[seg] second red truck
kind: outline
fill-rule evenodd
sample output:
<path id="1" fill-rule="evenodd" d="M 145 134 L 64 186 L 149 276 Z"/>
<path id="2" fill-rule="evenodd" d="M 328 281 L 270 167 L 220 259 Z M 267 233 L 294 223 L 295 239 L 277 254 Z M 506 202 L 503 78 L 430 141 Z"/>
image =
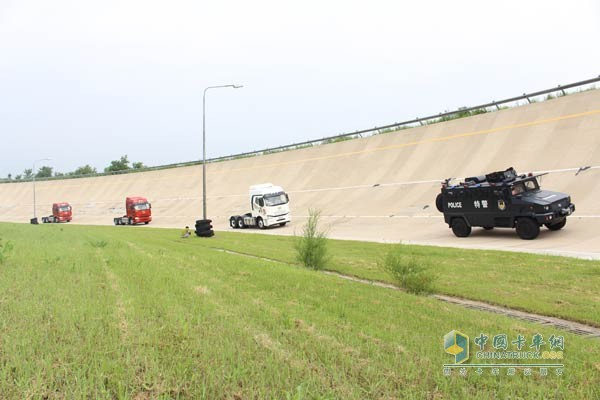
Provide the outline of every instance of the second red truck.
<path id="1" fill-rule="evenodd" d="M 136 197 L 126 197 L 126 216 L 114 218 L 114 225 L 133 225 L 141 223 L 147 224 L 152 221 L 151 212 L 151 205 L 145 197 Z"/>

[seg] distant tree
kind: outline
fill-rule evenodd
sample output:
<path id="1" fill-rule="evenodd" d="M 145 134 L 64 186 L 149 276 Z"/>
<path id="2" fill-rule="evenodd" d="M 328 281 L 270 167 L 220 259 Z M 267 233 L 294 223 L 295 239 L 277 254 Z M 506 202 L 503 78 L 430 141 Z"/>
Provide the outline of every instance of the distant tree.
<path id="1" fill-rule="evenodd" d="M 140 169 L 145 168 L 145 165 L 141 162 L 133 162 L 132 164 L 132 168 L 135 169 Z"/>
<path id="2" fill-rule="evenodd" d="M 15 180 L 21 180 L 22 179 L 22 175 L 18 174 L 20 175 L 16 175 L 15 178 Z"/>
<path id="3" fill-rule="evenodd" d="M 32 177 L 33 176 L 33 172 L 32 169 L 25 169 L 23 173 L 25 179 L 28 179 Z"/>
<path id="4" fill-rule="evenodd" d="M 126 154 L 119 159 L 121 160 L 115 160 L 111 161 L 111 165 L 104 169 L 105 172 L 110 172 L 121 171 L 130 169 L 129 162 L 129 161 Z"/>
<path id="5" fill-rule="evenodd" d="M 54 173 L 54 176 L 57 177 L 61 177 L 65 176 L 65 174 L 61 172 L 58 172 L 58 171 Z"/>
<path id="6" fill-rule="evenodd" d="M 89 165 L 89 164 L 85 164 L 87 165 L 79 167 L 69 175 L 84 175 L 93 174 L 97 173 L 97 172 L 96 168 Z"/>
<path id="7" fill-rule="evenodd" d="M 48 166 L 43 166 L 39 168 L 37 173 L 35 175 L 36 178 L 45 178 L 52 177 L 53 172 L 53 168 Z"/>

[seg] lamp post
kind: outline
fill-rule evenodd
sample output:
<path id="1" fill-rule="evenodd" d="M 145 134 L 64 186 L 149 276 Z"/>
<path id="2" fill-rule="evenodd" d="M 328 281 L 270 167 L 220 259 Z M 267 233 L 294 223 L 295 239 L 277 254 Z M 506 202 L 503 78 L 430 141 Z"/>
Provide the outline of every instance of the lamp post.
<path id="1" fill-rule="evenodd" d="M 42 158 L 44 159 L 40 159 L 34 160 L 33 165 L 32 172 L 33 192 L 33 205 L 34 217 L 32 221 L 32 223 L 37 223 L 36 208 L 36 199 L 35 180 L 35 176 L 36 172 L 35 167 L 36 163 L 42 161 L 49 161 L 52 159 L 50 158 Z"/>
<path id="2" fill-rule="evenodd" d="M 203 98 L 203 152 L 202 171 L 203 193 L 203 220 L 207 220 L 206 191 L 206 134 L 206 114 L 205 110 L 206 100 L 206 92 L 210 89 L 225 88 L 230 87 L 236 89 L 244 87 L 242 85 L 229 84 L 231 85 L 208 86 L 204 89 Z"/>

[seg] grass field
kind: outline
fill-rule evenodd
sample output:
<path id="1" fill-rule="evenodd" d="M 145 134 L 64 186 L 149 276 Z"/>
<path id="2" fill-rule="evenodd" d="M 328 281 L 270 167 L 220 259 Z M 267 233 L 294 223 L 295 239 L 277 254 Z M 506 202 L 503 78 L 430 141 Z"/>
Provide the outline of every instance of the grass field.
<path id="1" fill-rule="evenodd" d="M 62 225 L 35 226 L 0 223 L 0 240 L 14 244 L 0 265 L 0 399 L 40 398 L 57 399 L 87 398 L 304 399 L 422 398 L 426 399 L 489 398 L 599 398 L 600 340 L 582 338 L 547 327 L 462 308 L 429 298 L 352 282 L 290 265 L 214 251 L 206 246 L 225 247 L 238 251 L 293 261 L 289 238 L 219 233 L 214 239 L 179 239 L 177 230 L 124 227 L 93 227 Z M 469 335 L 505 333 L 510 337 L 564 335 L 565 341 L 564 375 L 525 376 L 520 369 L 515 376 L 476 374 L 444 376 L 442 366 L 453 358 L 442 350 L 443 336 L 454 328 Z M 381 250 L 354 242 L 332 242 L 332 269 L 382 280 L 388 279 L 373 266 Z M 462 261 L 474 257 L 468 252 L 446 255 L 445 268 L 461 272 L 462 264 L 484 280 L 487 264 Z M 598 265 L 552 259 L 546 267 L 570 280 L 579 270 L 597 270 Z M 529 285 L 532 298 L 554 288 L 555 274 L 539 283 L 539 273 L 519 274 L 517 283 Z M 593 310 L 582 305 L 572 309 L 584 316 Z M 407 250 L 426 257 L 427 248 L 413 247 Z M 430 251 L 433 265 L 443 256 Z M 469 295 L 476 285 L 462 288 Z M 522 264 L 525 270 L 538 261 Z M 437 288 L 453 286 L 446 281 Z"/>
<path id="2" fill-rule="evenodd" d="M 378 266 L 378 262 L 389 250 L 399 251 L 429 266 L 438 277 L 434 292 L 482 301 L 521 310 L 559 317 L 600 327 L 600 261 L 591 261 L 564 257 L 548 256 L 524 253 L 446 248 L 427 246 L 401 245 L 339 240 L 331 240 L 329 247 L 332 256 L 327 269 L 345 274 L 378 281 L 394 283 L 388 273 Z M 252 234 L 243 236 L 233 232 L 221 232 L 212 240 L 199 243 L 206 246 L 226 249 L 258 256 L 276 259 L 289 263 L 296 263 L 293 237 Z"/>

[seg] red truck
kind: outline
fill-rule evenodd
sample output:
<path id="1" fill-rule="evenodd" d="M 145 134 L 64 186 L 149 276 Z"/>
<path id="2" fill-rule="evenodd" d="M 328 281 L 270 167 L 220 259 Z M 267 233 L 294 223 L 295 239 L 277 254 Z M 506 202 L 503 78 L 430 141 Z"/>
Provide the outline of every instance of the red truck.
<path id="1" fill-rule="evenodd" d="M 126 197 L 126 216 L 114 218 L 114 225 L 134 225 L 140 223 L 148 224 L 152 220 L 151 213 L 151 205 L 145 197 L 136 197 Z"/>
<path id="2" fill-rule="evenodd" d="M 72 208 L 69 203 L 65 202 L 59 203 L 54 203 L 52 207 L 52 215 L 46 217 L 42 217 L 42 223 L 49 223 L 70 222 L 72 219 Z"/>

